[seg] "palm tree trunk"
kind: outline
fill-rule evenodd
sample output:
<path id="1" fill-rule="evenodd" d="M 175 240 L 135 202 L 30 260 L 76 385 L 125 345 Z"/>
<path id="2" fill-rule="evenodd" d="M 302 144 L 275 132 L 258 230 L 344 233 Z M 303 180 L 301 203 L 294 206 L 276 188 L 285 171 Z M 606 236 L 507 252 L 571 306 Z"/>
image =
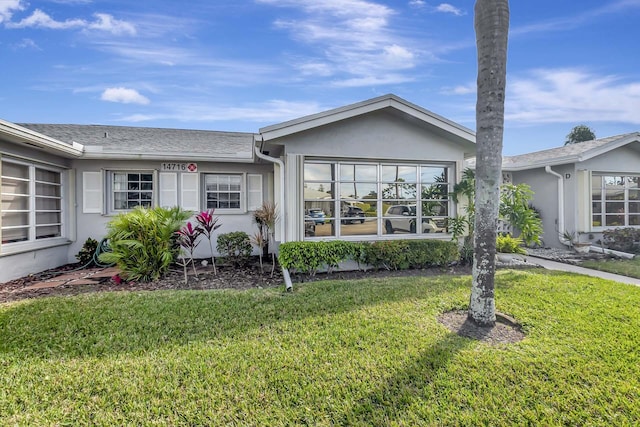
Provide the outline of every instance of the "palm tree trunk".
<path id="1" fill-rule="evenodd" d="M 507 48 L 509 21 L 509 0 L 477 0 L 475 7 L 475 23 L 478 63 L 476 121 L 476 141 L 477 145 L 476 168 L 476 186 L 475 209 L 473 279 L 468 318 L 480 325 L 495 325 L 495 301 L 494 292 L 496 240 L 499 203 L 499 187 L 501 178 L 502 146 L 504 123 L 504 104 L 505 96 Z"/>

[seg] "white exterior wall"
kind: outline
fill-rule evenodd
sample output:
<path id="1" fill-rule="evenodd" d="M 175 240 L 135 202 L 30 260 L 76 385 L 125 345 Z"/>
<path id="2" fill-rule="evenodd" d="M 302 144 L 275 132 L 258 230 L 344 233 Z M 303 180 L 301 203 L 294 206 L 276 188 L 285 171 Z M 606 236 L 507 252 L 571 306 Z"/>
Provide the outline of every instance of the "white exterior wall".
<path id="1" fill-rule="evenodd" d="M 159 173 L 161 161 L 110 161 L 76 160 L 74 164 L 77 176 L 76 190 L 77 194 L 77 239 L 71 246 L 69 250 L 68 262 L 75 262 L 75 255 L 80 249 L 86 239 L 90 237 L 99 241 L 107 234 L 106 225 L 115 215 L 105 208 L 103 213 L 83 213 L 83 187 L 82 176 L 84 171 L 121 170 L 154 170 Z M 206 206 L 202 184 L 202 174 L 209 173 L 219 173 L 262 174 L 262 194 L 263 200 L 268 200 L 270 192 L 266 185 L 270 181 L 269 174 L 273 173 L 273 165 L 259 165 L 236 163 L 228 163 L 198 162 L 199 195 L 199 209 L 204 210 Z M 215 249 L 215 235 L 238 231 L 243 231 L 251 236 L 258 229 L 253 222 L 252 212 L 245 209 L 243 213 L 226 213 L 221 210 L 216 210 L 215 214 L 219 219 L 221 226 L 214 234 L 214 251 Z M 210 256 L 209 244 L 204 237 L 196 251 L 195 256 L 203 258 Z M 156 178 L 154 192 L 155 203 L 157 203 L 160 190 L 159 186 L 159 179 Z M 103 187 L 103 198 L 109 197 L 108 190 L 108 183 L 104 182 Z M 246 209 L 246 185 L 244 189 L 245 205 Z M 191 222 L 195 222 L 192 217 Z"/>
<path id="2" fill-rule="evenodd" d="M 405 161 L 411 163 L 430 162 L 455 163 L 455 176 L 459 181 L 465 156 L 462 144 L 447 138 L 447 133 L 435 128 L 430 129 L 414 120 L 406 120 L 398 115 L 382 111 L 377 111 L 372 113 L 319 127 L 275 140 L 269 143 L 283 144 L 285 153 L 286 185 L 285 199 L 287 220 L 286 229 L 286 241 L 302 240 L 304 236 L 303 211 L 303 162 L 307 158 Z M 433 238 L 439 237 L 449 239 L 450 235 L 444 234 L 440 236 L 429 236 Z M 362 239 L 372 238 L 369 236 L 358 236 Z M 461 214 L 462 205 L 457 209 Z"/>

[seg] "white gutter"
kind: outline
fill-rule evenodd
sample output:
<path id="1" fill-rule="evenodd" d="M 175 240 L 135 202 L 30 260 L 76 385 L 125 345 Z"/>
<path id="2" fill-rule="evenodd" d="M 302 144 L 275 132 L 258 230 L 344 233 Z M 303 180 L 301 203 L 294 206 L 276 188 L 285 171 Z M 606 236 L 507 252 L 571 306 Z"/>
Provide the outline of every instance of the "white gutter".
<path id="1" fill-rule="evenodd" d="M 280 213 L 278 217 L 280 224 L 280 243 L 284 243 L 286 240 L 285 225 L 285 175 L 284 162 L 281 160 L 267 155 L 261 152 L 260 148 L 254 144 L 255 153 L 258 158 L 277 164 L 280 168 Z M 282 268 L 283 276 L 287 291 L 292 291 L 293 287 L 289 272 L 286 268 Z"/>
<path id="2" fill-rule="evenodd" d="M 554 176 L 557 178 L 558 208 L 558 228 L 559 240 L 562 244 L 567 246 L 571 246 L 571 242 L 564 238 L 565 231 L 564 214 L 564 184 L 562 175 L 552 170 L 550 166 L 546 165 L 545 168 L 545 172 Z"/>

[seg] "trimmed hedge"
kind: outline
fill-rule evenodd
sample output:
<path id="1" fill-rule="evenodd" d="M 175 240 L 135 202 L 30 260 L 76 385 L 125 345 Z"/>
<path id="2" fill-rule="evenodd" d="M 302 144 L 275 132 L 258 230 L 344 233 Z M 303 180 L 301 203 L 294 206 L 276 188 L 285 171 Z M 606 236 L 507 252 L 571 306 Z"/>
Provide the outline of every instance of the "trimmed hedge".
<path id="1" fill-rule="evenodd" d="M 459 251 L 457 243 L 451 241 L 431 240 L 398 240 L 367 242 L 354 242 L 335 240 L 327 241 L 288 242 L 280 246 L 278 259 L 281 266 L 288 269 L 293 273 L 301 273 L 314 276 L 320 268 L 325 268 L 329 271 L 338 267 L 340 262 L 350 260 L 369 265 L 376 269 L 396 270 L 414 268 L 422 268 L 447 265 L 459 260 Z"/>

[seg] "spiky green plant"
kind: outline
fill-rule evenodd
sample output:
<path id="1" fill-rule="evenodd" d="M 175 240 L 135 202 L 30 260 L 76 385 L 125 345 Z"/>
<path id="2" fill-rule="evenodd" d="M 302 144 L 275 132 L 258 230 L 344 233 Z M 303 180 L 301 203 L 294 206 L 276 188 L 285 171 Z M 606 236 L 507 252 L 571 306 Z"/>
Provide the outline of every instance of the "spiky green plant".
<path id="1" fill-rule="evenodd" d="M 139 207 L 130 212 L 120 214 L 110 221 L 107 226 L 108 232 L 106 237 L 109 241 L 111 252 L 102 253 L 99 257 L 101 262 L 114 263 L 120 268 L 124 277 L 129 280 L 140 281 L 150 281 L 158 279 L 164 275 L 179 252 L 179 247 L 176 242 L 176 232 L 190 216 L 190 212 L 184 211 L 177 207 L 168 209 L 159 207 L 151 209 Z"/>

